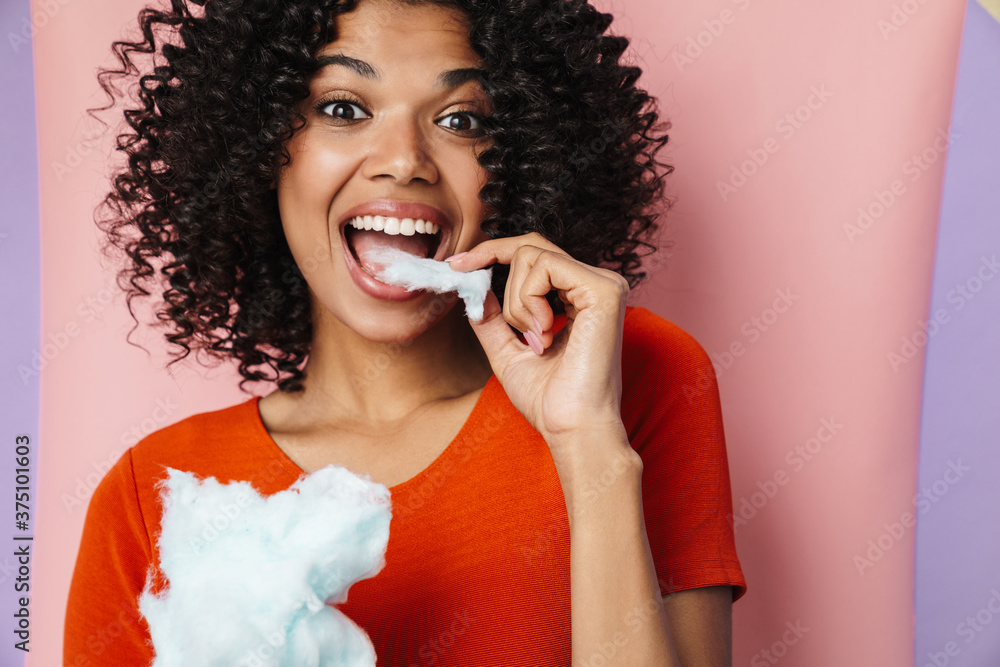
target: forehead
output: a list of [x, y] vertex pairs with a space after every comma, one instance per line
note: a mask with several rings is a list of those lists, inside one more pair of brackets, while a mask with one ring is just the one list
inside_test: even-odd
[[409, 60], [419, 57], [424, 61], [433, 60], [455, 64], [475, 65], [480, 61], [468, 42], [468, 18], [459, 10], [430, 3], [411, 5], [393, 0], [361, 0], [353, 11], [336, 17], [337, 39], [319, 50], [318, 55], [343, 52], [356, 57], [367, 56], [366, 61], [378, 60], [391, 61]]

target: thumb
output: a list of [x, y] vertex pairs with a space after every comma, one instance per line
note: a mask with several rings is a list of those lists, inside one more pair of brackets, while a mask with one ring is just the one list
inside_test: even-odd
[[488, 357], [495, 372], [500, 368], [504, 367], [506, 358], [518, 352], [523, 346], [504, 318], [502, 309], [496, 296], [492, 290], [488, 290], [485, 299], [483, 309], [483, 319], [477, 322], [469, 319], [470, 324]]

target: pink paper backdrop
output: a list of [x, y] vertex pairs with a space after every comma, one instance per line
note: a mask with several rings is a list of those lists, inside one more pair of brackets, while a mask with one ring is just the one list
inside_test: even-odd
[[[926, 317], [938, 211], [964, 3], [914, 3], [912, 14], [896, 14], [891, 0], [850, 0], [838, 4], [748, 0], [688, 4], [674, 0], [616, 0], [597, 4], [618, 16], [613, 30], [631, 37], [648, 87], [674, 124], [667, 156], [677, 169], [668, 186], [678, 200], [666, 229], [673, 253], [654, 262], [655, 278], [633, 298], [689, 330], [717, 360], [732, 471], [738, 547], [751, 592], [734, 607], [735, 664], [835, 665], [910, 665], [913, 660], [913, 529], [906, 527], [877, 553], [870, 549], [909, 508], [915, 489], [922, 354], [893, 372], [885, 358]], [[44, 370], [41, 393], [41, 482], [35, 572], [33, 667], [59, 664], [65, 599], [89, 495], [106, 468], [139, 436], [189, 415], [241, 401], [231, 371], [164, 372], [164, 348], [150, 331], [134, 334], [154, 355], [124, 342], [131, 323], [108, 269], [98, 261], [93, 209], [101, 197], [112, 141], [82, 110], [105, 102], [94, 77], [98, 65], [110, 63], [109, 44], [133, 24], [141, 2], [130, 0], [65, 2], [34, 37], [41, 174], [43, 334], [76, 331]], [[933, 148], [939, 157], [917, 165], [911, 158]]]

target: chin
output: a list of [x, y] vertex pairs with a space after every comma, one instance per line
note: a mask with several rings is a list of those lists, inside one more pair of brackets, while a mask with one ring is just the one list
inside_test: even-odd
[[460, 309], [464, 307], [456, 293], [439, 294], [423, 292], [421, 298], [403, 302], [383, 302], [374, 307], [370, 306], [366, 308], [363, 316], [355, 319], [355, 326], [350, 327], [359, 335], [368, 340], [376, 343], [406, 345], [435, 328], [447, 318], [458, 313], [452, 311], [457, 307]]

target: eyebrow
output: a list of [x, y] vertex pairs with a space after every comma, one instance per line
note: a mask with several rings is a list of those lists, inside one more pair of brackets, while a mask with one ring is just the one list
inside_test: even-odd
[[[318, 68], [336, 65], [344, 66], [363, 78], [377, 82], [381, 78], [378, 70], [364, 61], [341, 54], [320, 55], [317, 59]], [[479, 68], [460, 68], [442, 72], [435, 82], [436, 87], [455, 88], [469, 81], [477, 81], [481, 86], [485, 84], [486, 71]]]

